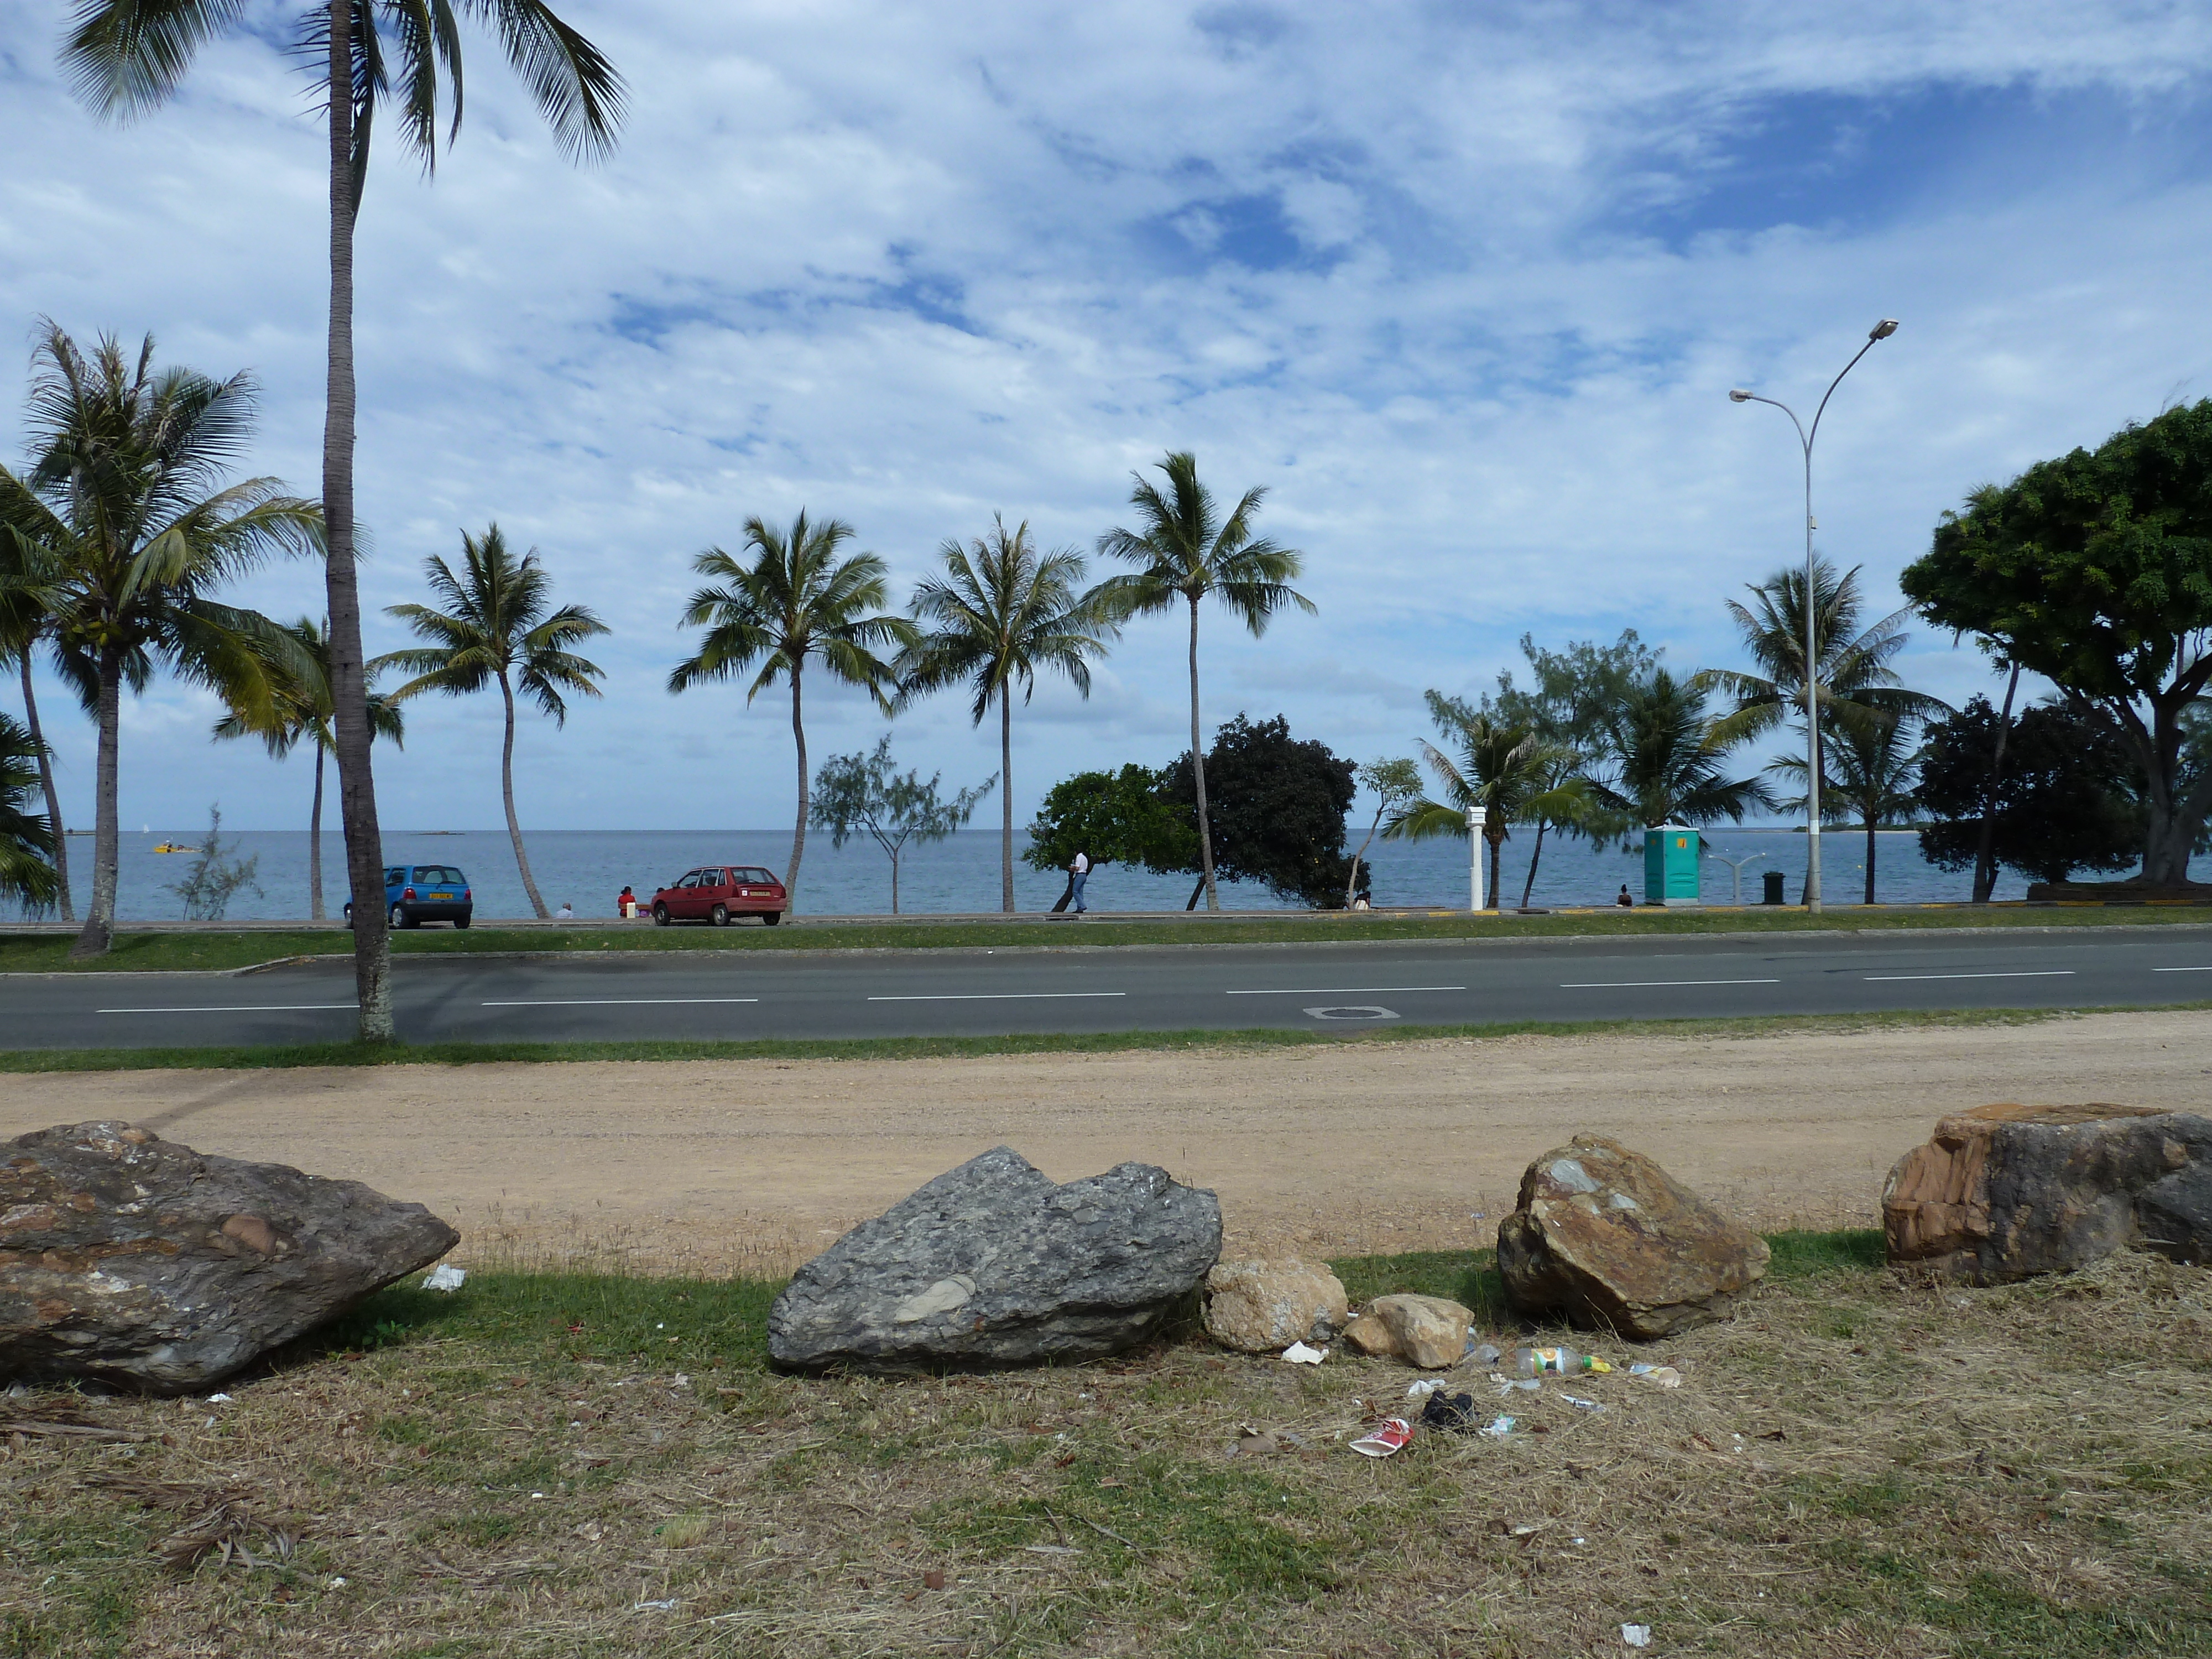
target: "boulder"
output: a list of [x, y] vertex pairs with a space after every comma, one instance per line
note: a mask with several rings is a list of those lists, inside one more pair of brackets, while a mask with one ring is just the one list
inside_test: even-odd
[[396, 1202], [358, 1182], [315, 1177], [285, 1166], [206, 1156], [122, 1122], [91, 1122], [21, 1135], [0, 1152], [0, 1379], [46, 1383], [87, 1381], [167, 1395], [202, 1389], [453, 1248], [459, 1233], [419, 1205]]
[[1890, 1261], [1922, 1264], [1946, 1279], [1988, 1285], [2075, 1268], [2127, 1247], [2150, 1249], [2181, 1262], [2212, 1261], [2212, 1117], [2094, 1103], [2061, 1106], [1991, 1105], [1943, 1118], [1928, 1143], [1908, 1152], [1891, 1170], [1881, 1203]]
[[1214, 1194], [1176, 1184], [1161, 1168], [1131, 1162], [1087, 1179], [1058, 1185], [1004, 1146], [933, 1179], [881, 1215], [854, 1228], [796, 1273], [770, 1310], [770, 1357], [787, 1369], [890, 1371], [988, 1368], [1097, 1358], [1148, 1340], [1190, 1299], [1220, 1253], [1221, 1213]]
[[1222, 1346], [1248, 1352], [1275, 1352], [1296, 1341], [1329, 1344], [1348, 1322], [1347, 1296], [1341, 1283], [1325, 1264], [1310, 1264], [1293, 1257], [1279, 1260], [1217, 1263], [1206, 1274], [1205, 1322], [1208, 1332]]
[[1568, 1146], [1548, 1152], [1527, 1167], [1515, 1210], [1499, 1224], [1498, 1261], [1509, 1302], [1526, 1315], [1561, 1316], [1576, 1324], [1646, 1340], [1719, 1317], [1765, 1273], [1771, 1253], [1764, 1240], [1720, 1214], [1649, 1158], [1605, 1138], [1577, 1136]]
[[1455, 1364], [1463, 1355], [1474, 1317], [1472, 1310], [1449, 1299], [1399, 1292], [1373, 1299], [1344, 1333], [1346, 1342], [1371, 1357], [1395, 1357], [1423, 1370], [1438, 1370]]

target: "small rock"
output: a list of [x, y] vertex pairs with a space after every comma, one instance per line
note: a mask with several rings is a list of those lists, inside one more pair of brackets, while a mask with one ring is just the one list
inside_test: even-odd
[[1372, 1357], [1397, 1357], [1421, 1370], [1440, 1370], [1456, 1364], [1462, 1356], [1474, 1316], [1469, 1309], [1445, 1298], [1402, 1293], [1375, 1298], [1345, 1331], [1346, 1340]]
[[1348, 1322], [1347, 1297], [1342, 1284], [1326, 1265], [1289, 1259], [1217, 1263], [1207, 1273], [1205, 1322], [1208, 1333], [1223, 1346], [1249, 1352], [1275, 1352], [1293, 1342], [1330, 1343]]
[[1994, 1284], [2076, 1267], [2132, 1245], [2182, 1261], [2203, 1261], [2212, 1255], [2212, 1117], [2116, 1105], [2039, 1106], [1998, 1104], [1942, 1118], [1929, 1142], [1906, 1153], [1890, 1171], [1882, 1197], [1889, 1261], [1922, 1264], [1961, 1283]]
[[1601, 1137], [1579, 1137], [1531, 1163], [1522, 1179], [1516, 1209], [1499, 1227], [1498, 1258], [1508, 1298], [1524, 1315], [1563, 1316], [1573, 1322], [1644, 1340], [1717, 1318], [1765, 1273], [1771, 1253], [1764, 1240], [1723, 1217], [1646, 1158]]
[[315, 1177], [285, 1166], [210, 1157], [118, 1121], [59, 1127], [17, 1137], [0, 1160], [0, 1375], [37, 1382], [91, 1381], [166, 1395], [197, 1392], [452, 1249], [459, 1235], [420, 1205], [394, 1202], [359, 1182]]

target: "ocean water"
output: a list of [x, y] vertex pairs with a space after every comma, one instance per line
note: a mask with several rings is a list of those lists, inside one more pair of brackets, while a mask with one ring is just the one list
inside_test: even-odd
[[[544, 831], [526, 836], [533, 871], [550, 909], [570, 901], [579, 916], [610, 916], [625, 882], [643, 896], [703, 862], [753, 863], [782, 872], [791, 848], [789, 831]], [[971, 830], [902, 856], [900, 908], [908, 914], [995, 910], [1000, 895], [998, 836]], [[487, 919], [530, 915], [507, 836], [502, 832], [393, 831], [384, 835], [385, 859], [459, 865], [473, 884], [477, 914]], [[833, 849], [826, 836], [809, 835], [795, 909], [811, 915], [879, 914], [890, 910], [890, 861], [865, 839]], [[1377, 842], [1370, 850], [1377, 904], [1465, 908], [1468, 896], [1467, 843], [1462, 839], [1407, 844]], [[1735, 877], [1724, 860], [1741, 860], [1744, 900], [1757, 902], [1763, 872], [1784, 871], [1790, 902], [1799, 901], [1806, 845], [1801, 832], [1723, 828], [1708, 836], [1703, 890], [1709, 902], [1731, 902]], [[1641, 896], [1641, 855], [1546, 837], [1530, 902], [1540, 906], [1607, 904], [1624, 882]], [[257, 860], [259, 890], [240, 893], [228, 912], [235, 920], [283, 920], [308, 915], [307, 832], [261, 830], [234, 836], [238, 854]], [[184, 878], [191, 857], [153, 851], [163, 841], [195, 844], [204, 825], [125, 835], [119, 852], [118, 917], [131, 921], [181, 917], [182, 903], [166, 886]], [[1966, 900], [1971, 877], [1938, 871], [1919, 858], [1916, 836], [1903, 830], [1877, 835], [1878, 899], [1887, 902]], [[1182, 908], [1193, 882], [1106, 865], [1091, 875], [1086, 898], [1098, 912]], [[1864, 834], [1827, 831], [1823, 836], [1824, 896], [1833, 905], [1857, 903], [1863, 896]], [[1061, 893], [1065, 878], [1032, 871], [1017, 860], [1017, 903], [1025, 910], [1046, 909]], [[1504, 886], [1508, 904], [1518, 903], [1534, 842], [1534, 832], [1518, 829], [1504, 849]], [[334, 917], [345, 896], [342, 839], [329, 832], [324, 836], [325, 897]], [[90, 890], [91, 837], [71, 835], [72, 885], [82, 908]], [[1222, 902], [1231, 908], [1281, 908], [1265, 887], [1223, 883]], [[2023, 897], [2025, 882], [2002, 872], [1996, 896]], [[2212, 856], [2192, 863], [2194, 878], [2212, 881]]]

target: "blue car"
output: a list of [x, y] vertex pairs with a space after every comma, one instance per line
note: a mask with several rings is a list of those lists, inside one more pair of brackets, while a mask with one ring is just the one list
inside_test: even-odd
[[[419, 927], [424, 921], [449, 921], [458, 928], [468, 928], [472, 918], [472, 893], [466, 878], [459, 868], [446, 865], [421, 864], [387, 866], [385, 871], [385, 901], [390, 926], [394, 928]], [[349, 900], [344, 911], [347, 925], [352, 925], [352, 905]]]

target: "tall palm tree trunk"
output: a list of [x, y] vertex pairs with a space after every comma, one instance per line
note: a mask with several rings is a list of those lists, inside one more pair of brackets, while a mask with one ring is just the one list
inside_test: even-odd
[[1865, 826], [1867, 846], [1863, 903], [1871, 906], [1876, 902], [1876, 827], [1874, 817], [1870, 815]]
[[327, 542], [325, 575], [330, 629], [331, 674], [341, 810], [351, 896], [359, 1035], [366, 1042], [389, 1042], [395, 1036], [381, 848], [370, 759], [371, 738], [355, 552], [354, 467], [356, 396], [353, 336], [353, 260], [358, 185], [353, 165], [352, 76], [351, 6], [329, 7], [330, 302], [328, 316], [326, 416], [323, 459], [323, 501]]
[[33, 691], [30, 647], [27, 645], [20, 661], [21, 677], [27, 731], [36, 750], [40, 780], [49, 823], [54, 839], [54, 860], [59, 883], [59, 905], [62, 920], [66, 923], [77, 921], [70, 881], [64, 827], [62, 820], [51, 758], [45, 744]]
[[1993, 854], [1995, 795], [2002, 780], [2004, 755], [2010, 726], [2010, 716], [2021, 670], [2016, 663], [2012, 666], [1995, 744], [1978, 845], [1974, 871], [1972, 902], [1978, 904], [1988, 903], [1994, 889], [1997, 869]]
[[118, 881], [118, 762], [121, 661], [112, 647], [104, 647], [98, 660], [97, 735], [94, 858], [91, 900], [84, 926], [69, 951], [70, 960], [86, 960], [106, 954], [111, 947]]
[[1524, 890], [1520, 908], [1528, 908], [1548, 821], [1539, 818], [1532, 852], [1532, 858], [1524, 884]]
[[793, 843], [785, 880], [787, 913], [795, 913], [798, 880], [804, 848], [810, 801], [807, 748], [803, 727], [800, 666], [794, 661], [792, 669], [792, 721], [796, 749], [798, 774], [797, 790], [798, 805]]
[[325, 754], [319, 736], [315, 744], [313, 790], [311, 811], [311, 830], [309, 855], [311, 920], [319, 922], [326, 919], [322, 877], [320, 833], [325, 785]]
[[505, 714], [501, 775], [503, 802], [510, 839], [525, 890], [537, 919], [546, 919], [550, 914], [537, 887], [528, 860], [514, 805], [512, 780], [512, 763], [515, 732], [515, 714], [513, 690], [504, 670], [499, 676]]
[[1002, 872], [1002, 913], [1012, 914], [1015, 909], [1012, 841], [1013, 827], [1012, 793], [1011, 787], [1011, 708], [1010, 685], [1000, 686], [1001, 715]]
[[1209, 810], [1204, 756], [1200, 742], [1200, 718], [1198, 661], [1199, 600], [1194, 596], [1189, 599], [1190, 618], [1188, 665], [1191, 700], [1191, 743], [1201, 869], [1200, 881], [1209, 911], [1218, 911], [1219, 906], [1211, 844]]
[[1490, 857], [1490, 908], [1502, 913], [1502, 894], [1500, 885], [1500, 867], [1503, 837], [1492, 838], [1486, 833], [1486, 839], [1488, 842]]

